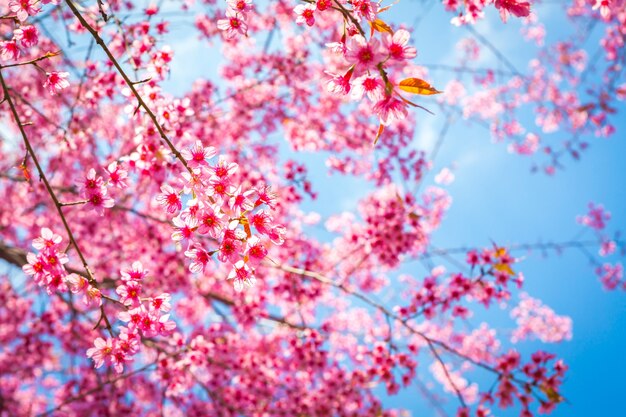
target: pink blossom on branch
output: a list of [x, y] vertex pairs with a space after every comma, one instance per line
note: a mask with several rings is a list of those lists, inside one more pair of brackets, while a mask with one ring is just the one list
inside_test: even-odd
[[499, 10], [502, 21], [506, 23], [509, 14], [513, 14], [517, 17], [527, 17], [530, 13], [530, 3], [524, 1], [510, 0], [495, 0], [495, 7]]
[[44, 87], [47, 88], [51, 95], [58, 94], [62, 90], [70, 86], [69, 80], [65, 79], [69, 77], [69, 72], [53, 72], [51, 73], [46, 73], [47, 77]]

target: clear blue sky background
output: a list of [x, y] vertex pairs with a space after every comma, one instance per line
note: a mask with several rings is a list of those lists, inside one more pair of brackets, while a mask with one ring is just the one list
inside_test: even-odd
[[[440, 229], [433, 237], [434, 247], [489, 246], [493, 240], [501, 245], [547, 241], [568, 241], [582, 229], [575, 221], [577, 215], [585, 213], [589, 201], [602, 203], [612, 214], [609, 230], [626, 229], [626, 107], [621, 104], [621, 120], [616, 120], [617, 134], [610, 139], [589, 138], [591, 146], [580, 162], [566, 161], [566, 168], [553, 177], [529, 172], [534, 158], [509, 154], [504, 144], [493, 144], [487, 131], [459, 121], [451, 129], [435, 162], [434, 174], [444, 167], [454, 165], [455, 182], [447, 187], [453, 199], [453, 204]], [[559, 417], [626, 416], [622, 396], [626, 387], [623, 377], [626, 371], [623, 346], [626, 341], [626, 293], [604, 291], [586, 257], [579, 251], [572, 249], [559, 256], [553, 252], [545, 259], [538, 253], [528, 255], [519, 268], [526, 276], [525, 290], [532, 296], [542, 300], [559, 314], [570, 316], [574, 321], [573, 341], [547, 346], [536, 342], [523, 342], [517, 345], [526, 354], [540, 347], [558, 354], [571, 367], [563, 390], [570, 403], [560, 406], [553, 415]], [[439, 3], [402, 0], [389, 14], [396, 20], [418, 28], [413, 38], [419, 53], [416, 63], [435, 63], [453, 65], [454, 47], [459, 38], [468, 35], [468, 31], [448, 24], [452, 15], [445, 13]], [[165, 86], [176, 96], [187, 90], [196, 78], [216, 78], [220, 59], [219, 50], [197, 42], [197, 33], [189, 28], [190, 17], [171, 17], [171, 33], [166, 40], [175, 52], [170, 80]], [[302, 154], [298, 159], [307, 162], [320, 198], [305, 207], [325, 216], [343, 210], [355, 210], [357, 200], [368, 192], [366, 185], [358, 180], [327, 176], [323, 158]], [[519, 32], [520, 25], [514, 19], [507, 25], [502, 24], [495, 10], [489, 8], [486, 19], [476, 26], [476, 30], [486, 37], [522, 71], [535, 49], [525, 47]], [[441, 115], [431, 116], [422, 112], [418, 117], [415, 147], [430, 151], [443, 121]], [[557, 3], [534, 8], [546, 25], [549, 43], [572, 31], [559, 16], [563, 13]], [[411, 410], [415, 416], [436, 416], [435, 411], [411, 388], [387, 400], [386, 404]], [[510, 329], [515, 326], [507, 313], [496, 308], [469, 320], [476, 326], [485, 319], [497, 329]], [[433, 70], [431, 78], [436, 87], [443, 88], [453, 74]], [[414, 263], [404, 269], [420, 277], [426, 271], [420, 264]], [[482, 66], [493, 62], [493, 56], [485, 51]], [[596, 51], [597, 43], [589, 43], [589, 56]], [[458, 404], [451, 402], [445, 407], [453, 411]], [[565, 134], [556, 134], [552, 140], [561, 140]], [[488, 384], [492, 381], [478, 377], [478, 381]], [[603, 29], [597, 27], [595, 40]], [[593, 238], [593, 233], [589, 232], [582, 237]], [[516, 414], [495, 412], [499, 416]], [[432, 173], [425, 181], [432, 183]]]

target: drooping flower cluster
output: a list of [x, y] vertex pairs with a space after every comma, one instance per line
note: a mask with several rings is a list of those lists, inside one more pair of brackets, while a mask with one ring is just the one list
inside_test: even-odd
[[23, 266], [23, 270], [27, 275], [32, 276], [35, 282], [40, 286], [45, 287], [47, 294], [53, 294], [58, 291], [62, 292], [67, 291], [67, 286], [65, 281], [68, 275], [63, 265], [70, 260], [61, 248], [62, 237], [54, 233], [48, 228], [41, 228], [41, 236], [33, 240], [32, 246], [40, 252], [37, 254], [30, 252], [27, 255], [27, 264]]
[[210, 165], [207, 160], [213, 158], [216, 153], [214, 147], [206, 147], [198, 140], [193, 147], [182, 152], [183, 157], [187, 160], [191, 171], [183, 173], [182, 187], [178, 191], [165, 183], [161, 188], [162, 193], [156, 197], [158, 202], [170, 215], [175, 215], [172, 220], [175, 228], [172, 239], [185, 247], [185, 256], [190, 260], [189, 271], [196, 273], [202, 273], [214, 255], [221, 262], [229, 264], [231, 269], [228, 278], [233, 280], [235, 291], [242, 291], [245, 286], [252, 286], [255, 281], [254, 270], [265, 258], [271, 245], [282, 245], [286, 229], [275, 222], [271, 214], [275, 196], [268, 186], [249, 188], [235, 182], [238, 165], [221, 156], [215, 165]]
[[119, 320], [128, 324], [119, 328], [119, 335], [105, 339], [99, 337], [94, 340], [94, 347], [87, 350], [87, 357], [94, 359], [94, 368], [99, 368], [104, 365], [112, 365], [118, 374], [122, 372], [126, 363], [132, 361], [134, 355], [138, 353], [142, 338], [152, 338], [156, 336], [170, 336], [176, 327], [175, 323], [169, 319], [171, 307], [169, 293], [163, 293], [156, 297], [145, 297], [142, 293], [142, 284], [149, 271], [143, 268], [141, 262], [135, 261], [130, 268], [121, 270], [121, 284], [116, 288], [116, 292], [119, 296], [119, 302], [127, 308], [117, 314]]
[[[359, 102], [365, 95], [371, 102], [373, 111], [379, 118], [382, 125], [389, 125], [392, 121], [404, 119], [407, 114], [408, 101], [400, 96], [393, 84], [389, 79], [387, 68], [406, 62], [416, 57], [417, 53], [416, 49], [409, 45], [410, 33], [404, 29], [400, 29], [394, 32], [385, 25], [379, 41], [375, 36], [368, 39], [356, 32], [346, 40], [336, 43], [328, 44], [328, 51], [337, 58], [343, 59], [343, 66], [337, 68], [337, 72], [326, 71], [330, 77], [327, 81], [327, 91]], [[338, 72], [342, 68], [348, 68], [346, 72]]]

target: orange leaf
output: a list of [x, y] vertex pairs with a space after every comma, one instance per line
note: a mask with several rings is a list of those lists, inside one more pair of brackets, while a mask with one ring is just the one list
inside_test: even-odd
[[540, 387], [541, 391], [546, 395], [551, 402], [555, 403], [559, 403], [564, 401], [565, 400], [555, 389], [551, 387], [546, 384], [542, 384]]
[[404, 91], [414, 94], [425, 95], [430, 95], [442, 93], [435, 88], [425, 81], [418, 78], [407, 78], [409, 79], [402, 80], [399, 84], [399, 88]]
[[372, 29], [372, 34], [374, 30], [375, 30], [382, 33], [385, 32], [389, 33], [393, 35], [393, 31], [390, 26], [388, 26], [385, 22], [380, 19], [376, 19], [375, 21], [369, 21], [370, 24]]
[[383, 124], [380, 124], [379, 127], [377, 134], [374, 141], [374, 144], [375, 146], [380, 137], [383, 132], [384, 128]]

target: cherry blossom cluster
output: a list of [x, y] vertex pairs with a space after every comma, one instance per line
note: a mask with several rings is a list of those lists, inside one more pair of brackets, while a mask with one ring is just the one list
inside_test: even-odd
[[428, 236], [437, 226], [441, 217], [447, 208], [450, 202], [443, 190], [433, 188], [424, 194], [424, 202], [418, 202], [414, 196], [408, 193], [402, 197], [400, 189], [394, 186], [386, 186], [367, 197], [360, 203], [359, 208], [364, 224], [355, 223], [341, 216], [330, 218], [326, 225], [329, 230], [336, 232], [343, 231], [342, 240], [351, 243], [346, 247], [361, 248], [367, 256], [371, 256], [386, 267], [392, 268], [398, 265], [403, 254], [416, 254], [425, 247], [428, 241]]
[[42, 228], [40, 237], [35, 238], [32, 243], [33, 247], [38, 250], [38, 254], [30, 252], [27, 255], [27, 264], [23, 266], [23, 270], [27, 275], [32, 276], [33, 280], [41, 287], [45, 287], [47, 294], [53, 294], [59, 291], [63, 292], [68, 290], [67, 282], [68, 278], [68, 274], [64, 266], [69, 260], [61, 245], [63, 239], [60, 235], [56, 234], [47, 228]]
[[247, 36], [248, 25], [246, 21], [248, 12], [253, 10], [252, 0], [227, 0], [228, 7], [226, 8], [225, 18], [217, 21], [217, 28], [223, 31], [227, 39], [231, 39], [237, 36]]
[[577, 222], [594, 230], [598, 231], [602, 231], [606, 227], [606, 223], [611, 219], [611, 214], [601, 205], [597, 205], [592, 202], [588, 205], [589, 210], [587, 214], [578, 217]]
[[276, 195], [266, 186], [247, 188], [235, 182], [238, 165], [221, 156], [213, 166], [207, 161], [216, 155], [215, 148], [204, 145], [198, 140], [192, 148], [183, 150], [182, 154], [191, 170], [182, 174], [181, 186], [177, 190], [165, 183], [161, 188], [162, 193], [157, 196], [157, 201], [169, 215], [173, 216], [172, 222], [175, 228], [172, 239], [185, 247], [185, 256], [190, 260], [189, 270], [194, 273], [202, 273], [215, 254], [220, 262], [227, 263], [231, 269], [227, 279], [232, 280], [236, 291], [242, 291], [245, 286], [252, 286], [255, 282], [255, 268], [266, 258], [270, 246], [283, 244], [286, 229], [275, 222], [270, 212], [275, 203]]
[[[83, 181], [78, 184], [81, 196], [87, 201], [87, 206], [95, 211], [98, 215], [103, 216], [105, 208], [110, 208], [114, 206], [114, 201], [108, 194], [107, 184], [101, 176], [97, 176], [94, 168], [91, 168], [87, 173]], [[110, 174], [114, 179], [114, 183], [118, 183], [126, 175], [125, 171], [117, 169], [117, 165], [109, 167], [114, 170]]]
[[21, 48], [29, 49], [37, 45], [39, 41], [39, 33], [37, 27], [33, 25], [23, 25], [13, 31], [13, 39], [5, 41], [0, 41], [0, 59], [5, 62], [14, 61], [18, 59], [23, 54]]
[[[529, 362], [522, 364], [519, 352], [511, 350], [497, 359], [497, 368], [502, 374], [497, 385], [496, 392], [493, 396], [489, 394], [483, 396], [481, 403], [493, 403], [497, 398], [498, 404], [501, 408], [511, 407], [515, 402], [515, 397], [523, 407], [521, 417], [531, 417], [530, 405], [535, 399], [532, 391], [525, 387], [538, 387], [542, 394], [538, 399], [540, 403], [539, 412], [547, 413], [553, 410], [555, 406], [565, 399], [558, 393], [568, 367], [560, 360], [556, 360], [554, 355], [541, 351], [533, 353]], [[520, 370], [531, 381], [521, 389], [516, 383], [514, 374]]]
[[335, 61], [336, 69], [326, 73], [331, 77], [327, 82], [327, 91], [357, 101], [367, 97], [372, 105], [372, 110], [379, 118], [382, 125], [389, 125], [392, 121], [404, 119], [407, 114], [407, 100], [400, 95], [389, 78], [386, 67], [397, 66], [414, 58], [417, 54], [416, 49], [409, 45], [410, 33], [404, 29], [400, 29], [393, 33], [390, 29], [385, 29], [381, 35], [382, 40], [372, 37], [368, 40], [356, 30], [346, 39], [328, 45], [328, 53], [333, 55]]
[[541, 301], [531, 297], [527, 293], [522, 293], [520, 302], [510, 313], [512, 318], [516, 319], [518, 327], [514, 331], [511, 337], [512, 342], [520, 341], [530, 337], [535, 337], [545, 343], [553, 343], [572, 339], [572, 321], [570, 317], [556, 315], [552, 309], [544, 305]]
[[94, 347], [87, 350], [87, 356], [93, 360], [95, 368], [99, 368], [104, 365], [112, 365], [116, 372], [122, 373], [126, 363], [132, 361], [134, 355], [138, 353], [142, 338], [152, 338], [156, 336], [170, 336], [176, 327], [175, 323], [169, 319], [171, 307], [170, 294], [163, 293], [156, 297], [142, 297], [142, 284], [149, 271], [144, 269], [142, 263], [137, 261], [132, 264], [131, 268], [121, 270], [121, 284], [116, 288], [116, 292], [119, 296], [119, 302], [127, 308], [117, 314], [119, 320], [128, 324], [119, 328], [119, 335], [105, 339], [99, 337], [94, 340]]
[[480, 254], [475, 249], [467, 253], [467, 262], [472, 268], [473, 274], [453, 273], [446, 276], [444, 267], [435, 267], [428, 276], [417, 282], [410, 276], [401, 276], [402, 282], [412, 288], [405, 293], [411, 301], [408, 305], [397, 308], [398, 314], [403, 317], [417, 317], [422, 315], [427, 319], [431, 319], [449, 311], [453, 317], [466, 318], [470, 317], [471, 310], [461, 303], [466, 300], [476, 300], [488, 308], [491, 304], [509, 300], [511, 293], [510, 285], [513, 284], [520, 288], [523, 282], [523, 274], [517, 274], [512, 270], [511, 266], [516, 260], [512, 258], [504, 248], [496, 247], [492, 249], [484, 249]]
[[28, 275], [32, 276], [35, 282], [40, 286], [45, 287], [47, 293], [51, 295], [57, 292], [65, 292], [69, 290], [74, 294], [80, 295], [85, 306], [98, 306], [102, 305], [102, 295], [99, 289], [85, 277], [74, 273], [68, 274], [63, 265], [69, 262], [69, 258], [61, 249], [62, 236], [56, 234], [47, 228], [41, 228], [41, 236], [33, 240], [33, 247], [40, 251], [37, 255], [31, 252], [27, 254], [27, 264], [22, 267], [23, 271]]
[[626, 280], [624, 276], [624, 270], [623, 266], [621, 262], [616, 262], [615, 264], [605, 263], [597, 267], [595, 271], [605, 289], [609, 290], [613, 290], [618, 289], [626, 290]]
[[493, 4], [499, 11], [502, 21], [506, 23], [508, 18], [511, 14], [517, 17], [527, 17], [530, 13], [530, 3], [525, 1], [511, 0], [473, 0], [461, 2], [457, 0], [445, 0], [444, 3], [446, 10], [457, 13], [457, 16], [450, 21], [453, 25], [473, 24], [484, 17], [484, 8], [488, 5]]

